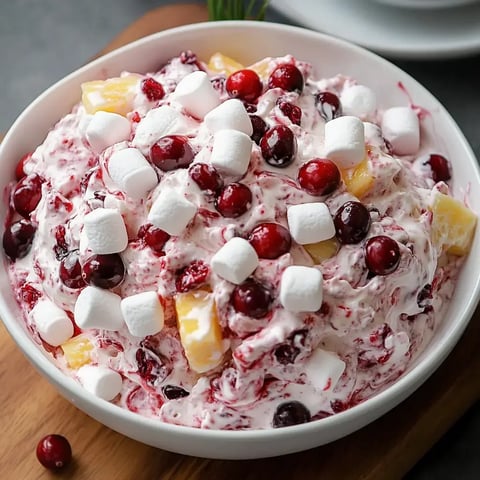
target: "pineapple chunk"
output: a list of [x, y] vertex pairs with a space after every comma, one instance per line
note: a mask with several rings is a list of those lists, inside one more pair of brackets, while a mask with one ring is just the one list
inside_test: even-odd
[[61, 346], [67, 363], [72, 369], [77, 369], [90, 362], [93, 345], [87, 337], [81, 334], [72, 338], [62, 345]]
[[306, 250], [316, 265], [320, 264], [321, 262], [330, 258], [334, 256], [338, 252], [339, 246], [338, 242], [335, 238], [331, 238], [317, 243], [303, 245]]
[[115, 113], [125, 116], [132, 108], [131, 103], [137, 86], [141, 77], [131, 75], [123, 77], [112, 78], [102, 81], [101, 80], [88, 82], [81, 84], [82, 94], [82, 102], [88, 114], [93, 114], [98, 111], [103, 111]]
[[434, 243], [441, 248], [445, 248], [448, 253], [460, 256], [465, 255], [469, 252], [475, 229], [477, 220], [477, 216], [462, 203], [458, 200], [442, 193], [436, 192], [433, 199], [431, 210], [433, 214], [432, 225], [432, 235]]
[[213, 72], [223, 74], [227, 76], [237, 71], [245, 68], [243, 65], [229, 57], [218, 52], [212, 55], [208, 63], [208, 68]]
[[354, 168], [342, 171], [342, 178], [346, 186], [347, 191], [348, 191], [359, 199], [363, 197], [371, 188], [374, 182], [374, 178], [369, 170], [368, 159], [366, 159]]
[[267, 58], [259, 61], [245, 68], [247, 68], [253, 70], [257, 73], [262, 80], [266, 80], [268, 77], [270, 73], [271, 68], [270, 66], [271, 60]]
[[219, 365], [223, 357], [221, 329], [218, 320], [216, 310], [216, 305], [212, 294], [206, 291], [199, 290], [177, 295], [175, 300], [175, 304], [177, 315], [178, 326], [183, 347], [191, 369], [199, 373], [205, 372]]

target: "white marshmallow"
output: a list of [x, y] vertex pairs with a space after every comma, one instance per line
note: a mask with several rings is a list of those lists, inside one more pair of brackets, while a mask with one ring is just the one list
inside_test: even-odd
[[377, 102], [375, 93], [369, 88], [363, 85], [354, 85], [345, 89], [342, 93], [340, 98], [342, 109], [344, 115], [355, 116], [363, 120], [369, 118], [374, 114], [377, 107]]
[[164, 188], [156, 199], [153, 204], [148, 215], [148, 219], [154, 226], [163, 230], [170, 235], [177, 236], [181, 234], [195, 215], [197, 210], [196, 206], [185, 198], [182, 194], [170, 188]]
[[414, 154], [418, 151], [420, 143], [420, 128], [417, 114], [409, 107], [394, 107], [384, 111], [381, 126], [384, 138], [389, 142], [392, 147], [393, 152], [400, 155], [405, 155]]
[[44, 341], [53, 346], [58, 346], [64, 343], [73, 336], [74, 331], [72, 322], [64, 310], [48, 299], [42, 299], [35, 305], [30, 314], [34, 324], [40, 336]]
[[76, 301], [74, 309], [74, 317], [78, 326], [83, 329], [101, 329], [113, 331], [119, 331], [123, 325], [123, 319], [120, 306], [121, 302], [121, 297], [113, 292], [103, 289], [90, 286], [86, 286], [80, 293]]
[[308, 359], [304, 367], [304, 371], [309, 382], [317, 391], [331, 391], [334, 389], [345, 369], [345, 363], [336, 354], [317, 348]]
[[88, 246], [95, 254], [109, 254], [122, 252], [128, 246], [128, 237], [126, 227], [123, 219], [121, 215], [117, 210], [106, 208], [98, 208], [85, 215], [84, 220], [84, 232], [88, 242]]
[[173, 98], [185, 108], [185, 110], [196, 118], [203, 119], [205, 115], [220, 104], [220, 99], [218, 94], [212, 85], [207, 74], [202, 71], [195, 71], [183, 78], [178, 84], [173, 94]]
[[229, 99], [220, 104], [220, 105], [209, 112], [204, 118], [204, 122], [209, 131], [214, 133], [223, 129], [228, 129], [237, 130], [244, 133], [250, 137], [253, 132], [253, 128], [252, 123], [243, 103], [237, 99]]
[[78, 378], [85, 389], [96, 396], [104, 400], [109, 401], [113, 400], [120, 392], [122, 388], [122, 376], [117, 372], [107, 367], [102, 366], [84, 365], [77, 371]]
[[290, 206], [287, 211], [287, 217], [289, 230], [294, 240], [298, 243], [303, 245], [318, 242], [332, 238], [335, 234], [335, 228], [332, 217], [326, 204], [322, 202], [315, 202]]
[[163, 328], [164, 322], [164, 312], [160, 301], [158, 295], [155, 291], [147, 291], [124, 298], [121, 302], [121, 309], [124, 319], [129, 331], [133, 336], [142, 337], [156, 334]]
[[248, 135], [236, 130], [226, 129], [215, 132], [210, 163], [223, 173], [234, 176], [241, 176], [245, 174], [249, 165], [253, 142]]
[[360, 163], [365, 157], [365, 149], [364, 126], [362, 121], [356, 117], [352, 116], [344, 116], [333, 119], [325, 124], [325, 155], [337, 164], [338, 167], [342, 169], [351, 168]]
[[86, 129], [85, 136], [91, 147], [96, 153], [100, 153], [108, 147], [116, 143], [129, 140], [131, 128], [129, 120], [122, 116], [114, 113], [98, 111], [93, 116]]
[[320, 309], [323, 300], [322, 273], [317, 269], [312, 267], [298, 266], [289, 266], [284, 271], [281, 279], [279, 299], [285, 309], [294, 312], [314, 312]]
[[153, 189], [158, 183], [157, 175], [154, 169], [139, 150], [135, 148], [127, 148], [113, 153], [108, 161], [108, 173], [115, 184], [128, 196], [135, 199], [141, 199], [146, 197], [149, 191]]
[[248, 241], [239, 237], [234, 237], [222, 246], [211, 259], [211, 268], [214, 273], [228, 281], [235, 284], [240, 284], [252, 274], [259, 264], [257, 253]]

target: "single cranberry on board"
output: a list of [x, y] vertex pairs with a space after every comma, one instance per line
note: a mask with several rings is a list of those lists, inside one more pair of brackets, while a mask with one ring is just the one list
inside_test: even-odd
[[37, 460], [46, 468], [54, 471], [58, 471], [63, 469], [70, 464], [72, 457], [72, 450], [69, 441], [64, 436], [57, 434], [50, 434], [41, 439], [37, 445], [36, 452]]

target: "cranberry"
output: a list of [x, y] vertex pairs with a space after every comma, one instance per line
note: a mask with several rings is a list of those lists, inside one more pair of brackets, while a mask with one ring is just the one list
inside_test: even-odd
[[293, 103], [282, 100], [278, 102], [278, 106], [283, 115], [285, 115], [292, 123], [296, 125], [301, 125], [301, 120], [302, 112], [301, 108], [293, 104]]
[[62, 258], [60, 263], [59, 270], [59, 275], [60, 279], [64, 285], [70, 288], [75, 289], [81, 288], [85, 283], [82, 277], [82, 270], [79, 258], [79, 254], [78, 250], [72, 250], [66, 255]]
[[25, 168], [25, 164], [29, 161], [32, 155], [31, 151], [22, 157], [17, 164], [15, 170], [15, 176], [17, 181], [21, 180], [22, 178], [26, 176]]
[[41, 198], [42, 192], [41, 192], [43, 180], [39, 175], [35, 173], [22, 178], [17, 184], [13, 193], [13, 204], [15, 209], [18, 213], [28, 219], [30, 213], [36, 208]]
[[69, 248], [65, 237], [66, 235], [66, 230], [64, 225], [58, 225], [53, 229], [56, 242], [53, 248], [56, 258], [60, 261], [64, 256], [68, 254]]
[[291, 401], [280, 404], [277, 408], [273, 417], [273, 428], [285, 427], [309, 422], [311, 420], [311, 416], [310, 412], [305, 405], [297, 401]]
[[268, 312], [272, 299], [270, 292], [264, 287], [253, 279], [250, 279], [241, 284], [236, 286], [231, 297], [231, 301], [233, 306], [236, 311], [254, 318], [260, 318], [265, 316]]
[[255, 101], [261, 94], [263, 89], [262, 83], [258, 75], [255, 71], [248, 69], [243, 69], [233, 73], [226, 79], [226, 90], [230, 97], [237, 98], [244, 101], [251, 102]]
[[179, 168], [186, 167], [193, 161], [194, 154], [187, 137], [179, 135], [168, 135], [161, 138], [155, 143], [152, 146], [150, 150], [150, 159], [154, 165], [165, 171], [170, 171]]
[[148, 77], [143, 80], [141, 84], [141, 89], [142, 91], [150, 101], [156, 101], [160, 100], [164, 97], [165, 93], [163, 86], [152, 77]]
[[270, 259], [275, 259], [289, 251], [291, 246], [291, 236], [288, 230], [280, 224], [272, 223], [263, 223], [256, 226], [249, 235], [248, 239], [255, 250], [259, 258]]
[[235, 218], [245, 213], [250, 207], [252, 200], [252, 194], [250, 188], [243, 184], [234, 182], [225, 186], [219, 193], [215, 200], [215, 206], [221, 215], [228, 218]]
[[56, 434], [52, 434], [46, 436], [39, 441], [36, 450], [36, 454], [39, 461], [45, 468], [56, 471], [64, 468], [71, 462], [72, 456], [72, 452], [71, 447], [68, 441], [64, 436]]
[[296, 91], [300, 94], [303, 90], [304, 82], [303, 76], [299, 69], [294, 64], [281, 64], [274, 69], [269, 78], [268, 83], [268, 88], [280, 88], [287, 91]]
[[333, 93], [326, 91], [316, 94], [315, 101], [317, 109], [320, 114], [327, 122], [341, 115], [342, 111], [340, 101], [338, 97]]
[[395, 271], [398, 266], [400, 259], [400, 251], [398, 243], [390, 237], [381, 235], [370, 238], [367, 242], [365, 249], [365, 258], [367, 267], [371, 273], [378, 275], [386, 275]]
[[426, 284], [418, 294], [417, 297], [417, 304], [420, 308], [424, 308], [428, 306], [429, 306], [430, 301], [433, 297], [432, 292], [432, 285], [430, 284]]
[[170, 373], [168, 368], [164, 363], [162, 358], [148, 348], [139, 348], [136, 352], [136, 359], [139, 375], [151, 386], [153, 386], [157, 380], [163, 381], [168, 375]]
[[284, 168], [289, 166], [293, 162], [297, 148], [296, 139], [291, 129], [284, 125], [276, 125], [268, 130], [262, 138], [260, 144], [262, 154], [267, 163], [275, 167]]
[[148, 246], [155, 252], [163, 255], [163, 249], [166, 242], [170, 239], [170, 235], [162, 229], [154, 227], [152, 224], [146, 224], [141, 226], [138, 232], [138, 237], [143, 239], [144, 243]]
[[188, 291], [199, 287], [205, 283], [210, 272], [210, 268], [202, 261], [198, 260], [192, 262], [187, 266], [179, 272], [176, 281], [176, 287], [177, 291], [183, 293]]
[[432, 171], [432, 179], [436, 182], [445, 181], [443, 182], [449, 181], [451, 177], [449, 163], [445, 157], [441, 155], [437, 154], [431, 154], [427, 162], [430, 166]]
[[252, 140], [258, 145], [259, 144], [261, 139], [266, 132], [268, 128], [267, 124], [266, 123], [260, 116], [256, 115], [250, 115], [251, 122], [252, 124], [253, 132], [251, 136]]
[[300, 352], [300, 347], [304, 347], [307, 334], [307, 330], [299, 330], [293, 332], [288, 338], [288, 343], [280, 344], [274, 351], [275, 357], [280, 364], [285, 365], [289, 364], [294, 363], [296, 358]]
[[223, 181], [220, 175], [215, 168], [211, 165], [204, 163], [193, 163], [189, 169], [189, 174], [191, 178], [195, 181], [201, 190], [209, 190], [214, 192], [220, 189], [223, 185]]
[[116, 287], [123, 281], [125, 274], [125, 267], [119, 254], [95, 254], [87, 259], [83, 266], [82, 276], [85, 282], [89, 285], [95, 286], [100, 288], [109, 289]]
[[20, 288], [20, 296], [21, 300], [27, 304], [30, 310], [34, 307], [38, 300], [41, 296], [41, 293], [29, 283], [23, 283]]
[[189, 395], [189, 392], [182, 388], [178, 386], [172, 385], [167, 385], [161, 388], [164, 395], [168, 400], [172, 400], [181, 398], [185, 397]]
[[336, 190], [340, 183], [341, 177], [340, 172], [335, 163], [328, 159], [316, 158], [304, 163], [300, 168], [298, 174], [298, 181], [302, 189], [312, 195], [318, 196], [327, 195]]
[[348, 201], [339, 208], [334, 217], [334, 223], [337, 237], [342, 244], [352, 244], [360, 242], [367, 234], [370, 227], [371, 221], [370, 213], [362, 203], [353, 201]]
[[195, 65], [197, 65], [198, 62], [197, 55], [190, 50], [186, 50], [181, 52], [179, 57], [182, 64]]
[[3, 247], [6, 254], [10, 259], [14, 260], [25, 257], [29, 252], [36, 230], [36, 228], [31, 221], [22, 219], [22, 220], [13, 223], [6, 227], [3, 237]]

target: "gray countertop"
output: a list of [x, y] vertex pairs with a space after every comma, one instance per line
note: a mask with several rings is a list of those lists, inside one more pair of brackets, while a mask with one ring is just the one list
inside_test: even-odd
[[[11, 0], [0, 2], [0, 131], [6, 131], [26, 105], [47, 87], [84, 63], [128, 24], [152, 8], [164, 4], [181, 2], [137, 0]], [[395, 62], [430, 90], [450, 112], [470, 142], [478, 158], [480, 158], [480, 98], [478, 76], [480, 56], [471, 58], [435, 62], [401, 61]], [[480, 479], [480, 405], [476, 404], [458, 423], [407, 476], [408, 480]], [[269, 10], [267, 20], [291, 23], [287, 19]]]

